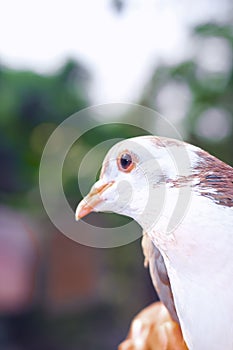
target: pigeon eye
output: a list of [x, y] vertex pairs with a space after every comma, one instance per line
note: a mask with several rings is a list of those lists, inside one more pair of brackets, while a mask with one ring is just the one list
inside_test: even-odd
[[122, 153], [118, 159], [118, 167], [120, 170], [125, 172], [129, 172], [133, 169], [134, 165], [132, 158], [132, 156], [128, 153]]

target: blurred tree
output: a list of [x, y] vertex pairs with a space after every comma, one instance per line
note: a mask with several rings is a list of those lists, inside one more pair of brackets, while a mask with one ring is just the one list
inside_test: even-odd
[[[15, 71], [1, 66], [0, 72], [0, 163], [5, 165], [1, 169], [0, 195], [9, 194], [19, 194], [28, 190], [37, 183], [38, 169], [41, 153], [48, 137], [60, 122], [73, 113], [88, 106], [89, 101], [87, 91], [90, 78], [89, 74], [85, 68], [75, 61], [69, 60], [59, 71], [52, 75], [45, 76], [28, 71]], [[5, 200], [11, 198], [4, 196]]]
[[125, 4], [126, 3], [122, 0], [113, 0], [112, 3], [112, 5], [115, 11], [118, 11], [116, 12], [120, 13], [124, 10]]
[[187, 141], [195, 144], [207, 150], [228, 163], [233, 164], [233, 102], [232, 98], [233, 92], [233, 30], [231, 25], [219, 25], [215, 23], [207, 23], [196, 27], [193, 31], [193, 37], [198, 43], [196, 49], [195, 55], [192, 60], [185, 61], [177, 65], [162, 65], [156, 68], [151, 79], [145, 88], [140, 103], [149, 107], [154, 108], [171, 120]]

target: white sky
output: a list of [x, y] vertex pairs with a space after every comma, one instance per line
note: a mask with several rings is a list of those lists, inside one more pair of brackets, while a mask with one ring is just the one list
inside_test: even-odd
[[93, 76], [92, 92], [92, 102], [97, 103], [103, 103], [117, 101], [135, 101], [154, 66], [160, 61], [171, 62], [178, 61], [191, 53], [192, 49], [189, 38], [188, 27], [198, 21], [205, 20], [206, 16], [221, 19], [225, 12], [224, 1], [214, 0], [210, 2], [206, 0], [189, 1], [181, 0], [128, 0], [126, 9], [120, 16], [111, 9], [111, 0], [68, 0], [64, 1], [46, 0], [35, 1], [27, 0], [0, 0], [0, 63], [17, 68], [27, 68], [42, 72], [54, 71], [69, 58], [76, 58], [85, 64]]

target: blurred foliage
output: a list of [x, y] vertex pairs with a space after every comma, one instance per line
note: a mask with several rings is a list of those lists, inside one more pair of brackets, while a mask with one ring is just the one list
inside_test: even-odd
[[[177, 84], [177, 92], [174, 88], [174, 99], [181, 83], [191, 92], [191, 98], [185, 116], [181, 122], [186, 140], [208, 151], [228, 163], [233, 164], [233, 102], [232, 98], [233, 94], [233, 26], [227, 25], [220, 25], [213, 23], [206, 24], [197, 26], [193, 31], [193, 39], [198, 38], [199, 42], [204, 44], [200, 48], [196, 47], [197, 54], [200, 55], [199, 61], [196, 54], [192, 59], [173, 66], [162, 65], [157, 68], [147, 86], [141, 99], [141, 103], [160, 111], [155, 101], [161, 89], [166, 85], [173, 83]], [[230, 54], [227, 60], [228, 67], [225, 71], [219, 70], [217, 66], [215, 70], [208, 69], [208, 67], [201, 68], [202, 48], [205, 48], [205, 38], [220, 38], [229, 49]], [[214, 116], [202, 126], [209, 129], [200, 131], [197, 127], [201, 116], [204, 112], [214, 108], [218, 109], [225, 114], [226, 112], [230, 119], [226, 127], [228, 130], [223, 137], [218, 137], [218, 130], [215, 130], [216, 138], [211, 132], [216, 121]], [[222, 49], [216, 45], [220, 42], [216, 43], [215, 52]], [[218, 121], [219, 124], [224, 123], [224, 114], [221, 121]], [[203, 138], [202, 131], [205, 136]], [[180, 125], [177, 125], [178, 130]]]
[[228, 39], [230, 44], [232, 45], [233, 39], [233, 29], [232, 25], [217, 25], [214, 23], [207, 23], [207, 24], [195, 26], [194, 32], [202, 36], [211, 36], [222, 37]]
[[117, 13], [121, 13], [124, 9], [125, 5], [125, 2], [121, 0], [113, 0], [112, 3], [113, 8]]
[[[233, 94], [233, 26], [227, 25], [219, 25], [215, 23], [209, 23], [197, 26], [193, 31], [193, 37], [198, 39], [200, 43], [207, 38], [220, 38], [228, 47], [230, 52], [228, 66], [226, 71], [220, 70], [208, 70], [208, 66], [202, 69], [201, 65], [202, 61], [202, 53], [200, 48], [198, 61], [196, 56], [189, 60], [173, 66], [162, 65], [156, 68], [154, 73], [150, 81], [146, 87], [141, 100], [142, 104], [160, 110], [156, 103], [156, 97], [164, 86], [171, 83], [177, 83], [177, 90], [182, 83], [187, 87], [191, 94], [191, 100], [182, 122], [185, 137], [187, 141], [196, 145], [214, 154], [221, 159], [228, 163], [233, 164], [233, 102], [232, 98]], [[208, 122], [202, 125], [210, 129], [202, 130], [205, 138], [197, 127], [201, 117], [206, 110], [216, 108], [229, 116], [227, 136], [218, 138], [211, 135], [211, 130], [215, 121], [214, 115]], [[221, 50], [216, 43], [215, 51]], [[224, 123], [224, 118], [218, 124]], [[174, 96], [177, 94], [174, 88]]]
[[[59, 124], [68, 116], [81, 109], [87, 107], [89, 102], [87, 93], [89, 78], [89, 73], [79, 64], [73, 61], [69, 61], [59, 71], [52, 75], [44, 76], [28, 71], [16, 71], [4, 67], [0, 67], [0, 98], [1, 102], [0, 107], [0, 161], [4, 166], [1, 171], [0, 192], [4, 199], [10, 200], [9, 194], [13, 195], [15, 200], [18, 194], [19, 196], [28, 191], [38, 183], [38, 170], [41, 154], [44, 146], [49, 136], [56, 127]], [[4, 194], [8, 194], [7, 198]]]

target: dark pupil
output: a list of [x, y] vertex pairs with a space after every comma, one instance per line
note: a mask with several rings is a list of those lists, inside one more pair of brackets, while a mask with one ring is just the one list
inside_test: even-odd
[[121, 157], [120, 162], [123, 169], [127, 169], [130, 165], [132, 163], [132, 159], [130, 155], [128, 154], [123, 154]]

